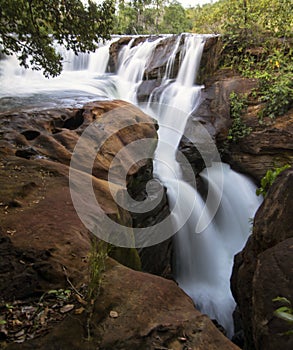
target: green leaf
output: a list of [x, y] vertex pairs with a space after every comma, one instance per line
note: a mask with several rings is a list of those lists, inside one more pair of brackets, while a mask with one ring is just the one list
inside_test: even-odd
[[281, 319], [282, 319], [290, 323], [293, 323], [293, 315], [286, 312], [282, 312], [277, 310], [274, 313], [274, 315]]

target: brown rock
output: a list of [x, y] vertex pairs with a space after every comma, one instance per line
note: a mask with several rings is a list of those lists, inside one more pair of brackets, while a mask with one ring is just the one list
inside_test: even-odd
[[124, 46], [128, 44], [132, 38], [130, 37], [123, 37], [121, 38], [110, 45], [109, 54], [110, 54], [109, 61], [109, 68], [110, 72], [114, 73], [117, 72], [118, 66], [118, 57], [119, 53], [123, 46]]
[[238, 304], [242, 318], [246, 340], [246, 349], [255, 349], [259, 350], [276, 349], [276, 343], [280, 349], [292, 349], [292, 337], [290, 344], [287, 337], [280, 337], [279, 332], [284, 325], [280, 328], [280, 320], [276, 320], [272, 314], [273, 308], [277, 306], [271, 300], [278, 296], [285, 296], [292, 302], [292, 265], [290, 257], [292, 253], [292, 239], [293, 235], [291, 215], [291, 209], [293, 205], [293, 189], [292, 185], [293, 171], [288, 170], [280, 175], [268, 192], [264, 201], [255, 216], [253, 233], [242, 252], [236, 256], [231, 283], [233, 294]]
[[257, 113], [260, 107], [258, 106], [251, 106], [243, 119], [247, 126], [252, 128], [252, 132], [247, 136], [239, 141], [239, 143], [231, 147], [231, 152], [229, 156], [229, 161], [236, 170], [247, 173], [259, 181], [264, 176], [267, 170], [277, 167], [281, 167], [285, 164], [292, 164], [293, 158], [293, 126], [292, 122], [293, 118], [293, 109], [292, 109], [282, 116], [278, 117], [274, 120], [265, 120], [263, 125], [259, 125]]
[[[107, 180], [108, 167], [116, 152], [129, 143], [147, 137], [155, 141], [152, 145], [149, 141], [150, 150], [154, 149], [156, 142], [156, 130], [152, 119], [130, 104], [120, 101], [90, 103], [80, 110], [57, 110], [3, 115], [0, 122], [3, 133], [0, 148], [0, 217], [3, 234], [9, 235], [11, 250], [23, 254], [29, 251], [45, 257], [37, 260], [27, 271], [11, 258], [11, 264], [17, 265], [15, 271], [19, 271], [19, 280], [28, 280], [31, 295], [41, 293], [54, 287], [59, 288], [66, 286], [66, 274], [75, 284], [83, 283], [79, 270], [86, 268], [86, 262], [90, 244], [90, 238], [87, 230], [79, 219], [73, 206], [69, 189], [68, 174], [71, 157], [75, 145], [80, 135], [90, 123], [97, 120], [98, 126], [95, 136], [98, 140], [109, 135], [94, 165], [93, 173], [100, 177], [92, 177], [89, 173], [82, 176], [90, 176], [96, 196], [102, 210], [113, 219], [131, 227], [132, 220], [128, 212], [119, 208], [113, 199]], [[132, 193], [138, 192], [135, 183], [131, 179], [142, 169], [151, 176], [151, 167], [149, 161], [144, 159], [138, 162], [132, 160], [132, 154], [128, 152], [126, 161], [132, 165], [128, 172], [127, 182], [131, 182]], [[12, 287], [1, 297], [11, 297], [24, 298], [28, 293], [27, 288]], [[20, 135], [27, 141], [27, 147], [18, 142]], [[118, 193], [122, 188], [118, 185], [112, 184], [112, 189]], [[92, 151], [90, 142], [85, 149], [85, 156]], [[16, 281], [18, 272], [6, 278]], [[98, 227], [102, 216], [95, 219]], [[84, 207], [91, 211], [87, 202]], [[76, 190], [83, 187], [81, 183]], [[47, 257], [43, 252], [49, 252]], [[121, 164], [122, 168], [128, 164]], [[116, 171], [118, 177], [120, 169]]]
[[291, 328], [290, 323], [276, 317], [273, 313], [277, 308], [285, 304], [273, 302], [273, 299], [279, 296], [284, 296], [292, 302], [293, 298], [293, 281], [292, 277], [293, 265], [293, 261], [292, 257], [293, 251], [293, 238], [289, 238], [258, 255], [256, 267], [253, 280], [252, 311], [253, 309], [252, 321], [253, 337], [256, 349], [266, 349], [270, 350], [279, 349], [293, 349], [293, 340], [292, 335], [286, 334]]
[[[86, 323], [86, 314], [68, 317], [57, 326], [47, 335], [22, 344], [15, 344], [8, 346], [6, 350], [19, 349], [28, 350], [26, 349], [52, 350], [58, 347], [64, 349], [117, 349], [155, 349], [170, 348], [179, 349], [188, 348], [201, 350], [218, 349], [233, 350], [239, 349], [227, 339], [224, 335], [220, 333], [209, 319], [195, 310], [192, 300], [173, 282], [154, 276], [131, 270], [110, 260], [102, 284], [102, 291], [95, 305], [89, 328], [91, 338], [89, 342], [84, 339], [88, 336], [87, 330], [81, 326]], [[117, 317], [110, 317], [114, 310]]]
[[[144, 79], [146, 80], [159, 79], [163, 77], [165, 73], [168, 60], [171, 55], [176, 47], [176, 43], [178, 39], [178, 34], [173, 36], [167, 37], [161, 40], [160, 41], [155, 48], [150, 58], [145, 71]], [[170, 78], [176, 78], [178, 72], [179, 66], [179, 58], [180, 50], [182, 49], [182, 45], [178, 49], [176, 55], [174, 67], [173, 72], [171, 72]], [[184, 39], [182, 37], [181, 45]]]

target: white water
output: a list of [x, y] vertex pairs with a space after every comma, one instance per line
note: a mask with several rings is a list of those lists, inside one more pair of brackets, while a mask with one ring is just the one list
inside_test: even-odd
[[118, 96], [122, 97], [124, 100], [129, 101], [133, 103], [137, 103], [136, 94], [138, 87], [142, 81], [147, 62], [149, 59], [157, 43], [162, 39], [158, 39], [154, 41], [148, 41], [148, 40], [133, 47], [132, 47], [134, 39], [132, 39], [126, 47], [122, 49], [122, 51], [119, 57], [119, 67], [118, 71], [117, 84]]
[[[245, 176], [235, 173], [226, 165], [216, 163], [199, 174], [210, 191], [210, 198], [222, 196], [217, 213], [213, 219], [211, 213], [218, 204], [210, 201], [205, 202], [195, 188], [184, 181], [182, 171], [176, 159], [176, 151], [185, 127], [189, 115], [198, 105], [202, 87], [194, 84], [204, 45], [204, 36], [186, 36], [179, 72], [175, 81], [169, 80], [179, 46], [179, 37], [168, 62], [167, 69], [160, 88], [161, 93], [158, 106], [149, 104], [149, 112], [157, 117], [159, 125], [159, 141], [155, 156], [154, 173], [165, 184], [171, 209], [177, 207], [172, 212], [172, 217], [175, 227], [181, 227], [175, 238], [175, 263], [174, 270], [178, 283], [193, 299], [198, 308], [212, 318], [216, 318], [227, 330], [230, 337], [233, 332], [232, 312], [235, 306], [229, 283], [234, 254], [241, 250], [249, 234], [249, 218], [253, 217], [261, 200], [255, 196], [255, 186]], [[11, 101], [22, 106], [75, 106], [90, 100], [120, 98], [136, 103], [136, 91], [143, 77], [145, 66], [160, 39], [154, 41], [147, 41], [132, 48], [133, 40], [119, 53], [119, 73], [115, 76], [105, 74], [107, 68], [109, 56], [108, 52], [109, 44], [90, 55], [73, 56], [70, 52], [65, 55], [65, 69], [60, 77], [48, 80], [44, 78], [40, 72], [26, 71], [17, 66], [16, 59], [12, 57], [5, 61], [1, 61], [1, 86], [0, 95], [2, 108], [6, 108], [5, 101]], [[195, 233], [195, 229], [203, 218], [208, 222], [212, 221], [201, 233]], [[176, 200], [182, 204], [175, 206]]]
[[115, 95], [115, 88], [109, 75], [105, 80], [105, 73], [107, 68], [109, 57], [109, 48], [111, 41], [93, 53], [76, 55], [74, 53], [59, 49], [63, 57], [63, 70], [61, 75], [55, 78], [48, 79], [43, 76], [42, 72], [20, 67], [16, 57], [12, 56], [5, 60], [0, 60], [0, 78], [1, 86], [0, 93], [1, 103], [0, 110], [10, 109], [14, 104], [15, 107], [30, 108], [69, 106], [81, 106], [86, 102], [98, 99], [112, 99]]

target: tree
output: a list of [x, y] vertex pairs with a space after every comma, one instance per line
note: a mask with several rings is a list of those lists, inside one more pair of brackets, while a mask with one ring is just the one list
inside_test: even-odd
[[191, 27], [191, 23], [188, 19], [186, 15], [185, 9], [183, 7], [178, 1], [174, 0], [167, 6], [164, 9], [163, 21], [160, 25], [160, 29], [162, 33], [167, 33], [176, 34], [184, 32], [190, 31]]
[[94, 51], [101, 40], [109, 39], [115, 10], [114, 1], [110, 0], [106, 0], [98, 6], [94, 1], [88, 0], [84, 6], [85, 1], [75, 0], [0, 0], [0, 52], [7, 55], [16, 54], [21, 65], [27, 68], [31, 65], [32, 69], [39, 70], [43, 69], [44, 76], [57, 76], [62, 70], [62, 58], [55, 48], [56, 44], [63, 45], [69, 50], [70, 49], [76, 53]]

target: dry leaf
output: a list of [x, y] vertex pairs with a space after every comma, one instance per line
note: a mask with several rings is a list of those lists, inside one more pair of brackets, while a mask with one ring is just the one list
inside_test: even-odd
[[22, 322], [20, 320], [16, 319], [14, 320], [12, 320], [12, 324], [13, 326], [22, 325]]
[[111, 318], [117, 318], [118, 317], [118, 313], [117, 312], [112, 310], [111, 312], [110, 310], [110, 314], [109, 314]]
[[79, 303], [83, 305], [87, 305], [87, 303], [80, 295], [76, 294], [75, 295], [75, 296]]
[[61, 314], [62, 313], [66, 313], [70, 311], [74, 308], [74, 305], [72, 304], [68, 304], [64, 306], [60, 309]]
[[83, 313], [85, 309], [84, 307], [81, 307], [75, 310], [75, 314], [77, 314], [78, 315]]

